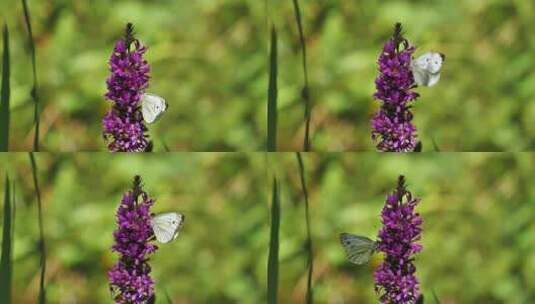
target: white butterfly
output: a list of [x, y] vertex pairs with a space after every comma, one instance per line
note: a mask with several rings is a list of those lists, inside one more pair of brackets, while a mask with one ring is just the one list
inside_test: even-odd
[[145, 93], [142, 97], [142, 112], [143, 118], [148, 124], [152, 123], [163, 113], [167, 110], [167, 102], [163, 98], [156, 95]]
[[411, 62], [411, 70], [412, 70], [415, 82], [419, 85], [426, 86], [433, 86], [439, 81], [440, 77], [440, 71], [443, 63], [445, 59], [445, 55], [440, 53], [434, 52], [427, 52]]
[[355, 264], [360, 265], [367, 263], [371, 257], [375, 252], [377, 248], [377, 242], [374, 241], [366, 237], [360, 236], [355, 235], [347, 233], [340, 233], [340, 239], [341, 243], [345, 250], [347, 257], [349, 261]]
[[166, 213], [161, 213], [153, 216], [151, 220], [151, 225], [153, 229], [154, 234], [157, 240], [162, 243], [167, 243], [173, 240], [177, 237], [186, 217], [180, 213], [174, 212], [168, 212]]

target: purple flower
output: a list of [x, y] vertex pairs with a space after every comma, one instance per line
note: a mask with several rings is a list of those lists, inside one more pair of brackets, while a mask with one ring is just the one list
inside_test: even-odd
[[414, 151], [417, 145], [416, 134], [416, 128], [411, 122], [413, 118], [409, 103], [417, 99], [419, 95], [415, 92], [410, 90], [415, 87], [414, 78], [410, 67], [411, 65], [412, 55], [415, 50], [401, 34], [401, 24], [397, 23], [395, 27], [393, 37], [385, 43], [383, 50], [378, 59], [379, 69], [380, 75], [375, 79], [376, 88], [375, 99], [381, 101], [381, 107], [372, 120], [372, 139], [376, 143], [378, 151], [405, 152]]
[[125, 194], [119, 207], [116, 214], [118, 227], [113, 234], [116, 243], [111, 247], [113, 251], [119, 253], [119, 259], [108, 273], [110, 287], [115, 303], [146, 303], [153, 301], [154, 293], [154, 282], [150, 276], [151, 268], [148, 262], [150, 254], [156, 251], [158, 247], [150, 242], [151, 238], [153, 239], [153, 231], [150, 223], [151, 219], [150, 207], [154, 204], [154, 200], [150, 199], [146, 193], [141, 189], [141, 178], [137, 175], [134, 179], [133, 189]]
[[140, 152], [149, 151], [153, 148], [146, 133], [147, 129], [144, 123], [140, 107], [141, 100], [145, 90], [148, 85], [150, 68], [146, 60], [142, 59], [146, 49], [138, 40], [133, 37], [133, 26], [129, 23], [126, 28], [126, 33], [125, 37], [117, 42], [109, 62], [111, 74], [107, 81], [108, 92], [106, 93], [105, 97], [112, 102], [112, 107], [103, 119], [103, 135], [108, 144], [108, 150], [114, 152]]
[[400, 176], [398, 182], [398, 187], [393, 193], [387, 196], [386, 202], [381, 214], [383, 226], [378, 235], [377, 250], [383, 252], [385, 256], [383, 263], [377, 268], [374, 275], [375, 279], [375, 291], [380, 294], [380, 302], [390, 304], [405, 303], [415, 303], [420, 295], [418, 281], [415, 275], [416, 269], [413, 263], [414, 255], [422, 250], [422, 246], [416, 242], [421, 238], [422, 227], [422, 218], [414, 210], [420, 200], [417, 198], [413, 198], [411, 193], [405, 189], [405, 184], [404, 177]]

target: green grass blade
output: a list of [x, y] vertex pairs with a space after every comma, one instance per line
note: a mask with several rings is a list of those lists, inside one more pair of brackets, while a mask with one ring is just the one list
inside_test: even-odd
[[307, 281], [307, 288], [306, 301], [305, 303], [309, 304], [313, 303], [313, 290], [312, 286], [313, 266], [313, 252], [311, 232], [309, 208], [308, 191], [306, 185], [305, 176], [305, 172], [304, 163], [301, 156], [301, 153], [297, 152], [296, 154], [299, 165], [300, 173], [300, 177], [302, 189], [305, 201], [305, 218], [306, 222], [307, 232], [306, 250], [308, 254], [307, 261], [308, 274]]
[[435, 152], [441, 152], [441, 151], [436, 142], [434, 138], [433, 137], [431, 138], [433, 146]]
[[11, 240], [14, 240], [14, 233], [16, 220], [16, 192], [15, 181], [12, 181], [12, 196], [11, 205], [12, 213], [11, 236]]
[[40, 278], [40, 285], [38, 303], [42, 304], [46, 302], [46, 293], [45, 286], [46, 261], [45, 244], [43, 224], [42, 206], [40, 189], [37, 177], [37, 166], [33, 152], [29, 152], [30, 164], [31, 162], [33, 181], [37, 200], [38, 208], [38, 220], [40, 236], [39, 246], [40, 256], [40, 265], [41, 269]]
[[166, 142], [165, 142], [163, 138], [161, 138], [162, 145], [164, 149], [165, 152], [170, 152], [170, 149]]
[[7, 25], [4, 25], [3, 34], [3, 54], [2, 77], [1, 89], [0, 104], [0, 151], [8, 151], [9, 139], [10, 111], [10, 65], [9, 42], [9, 34]]
[[37, 152], [39, 151], [39, 127], [40, 123], [39, 114], [39, 104], [38, 85], [36, 67], [36, 62], [35, 47], [28, 6], [26, 0], [22, 0], [23, 9], [24, 13], [26, 26], [28, 31], [28, 41], [31, 53], [32, 64], [33, 80], [33, 86], [31, 91], [31, 95], [34, 101], [34, 120], [35, 128], [34, 137], [33, 150]]
[[433, 297], [436, 304], [440, 304], [440, 301], [437, 295], [436, 294], [435, 290], [433, 288], [432, 293]]
[[173, 303], [169, 294], [166, 288], [164, 291], [166, 299], [168, 304], [173, 304]]
[[267, 126], [267, 151], [272, 152], [277, 151], [277, 35], [276, 31], [274, 27], [272, 27], [271, 37], [270, 60], [269, 79], [268, 90], [267, 121], [268, 125]]
[[2, 238], [2, 251], [0, 259], [0, 303], [11, 303], [12, 268], [12, 237], [11, 239], [12, 234], [11, 230], [12, 226], [12, 215], [10, 191], [10, 186], [9, 179], [6, 175], [5, 187], [4, 206], [3, 237]]
[[304, 102], [305, 112], [304, 111], [305, 124], [304, 145], [303, 143], [304, 151], [308, 152], [311, 149], [310, 144], [309, 134], [310, 130], [311, 112], [311, 105], [309, 88], [308, 75], [307, 60], [306, 45], [304, 35], [304, 29], [303, 31], [301, 12], [298, 0], [293, 0], [296, 21], [298, 28], [300, 38], [300, 42], [302, 50], [302, 62], [304, 78], [304, 86], [302, 90], [302, 98]]
[[279, 246], [279, 237], [280, 215], [280, 207], [279, 186], [276, 178], [274, 178], [273, 185], [273, 192], [271, 212], [271, 224], [270, 241], [268, 263], [268, 275], [267, 298], [269, 304], [277, 304], [278, 284], [278, 268]]

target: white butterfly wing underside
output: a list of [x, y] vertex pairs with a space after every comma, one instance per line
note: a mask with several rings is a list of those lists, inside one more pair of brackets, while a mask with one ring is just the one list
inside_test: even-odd
[[153, 229], [154, 234], [158, 242], [167, 243], [173, 240], [178, 236], [180, 228], [182, 227], [184, 220], [184, 215], [174, 212], [164, 213], [158, 214], [152, 217], [151, 221], [151, 225]]
[[428, 52], [418, 57], [412, 61], [411, 66], [415, 82], [419, 85], [426, 86], [433, 86], [439, 81], [440, 77], [440, 72], [443, 62], [443, 57], [440, 53], [434, 52]]
[[359, 236], [347, 233], [340, 233], [340, 240], [345, 250], [347, 257], [349, 261], [355, 264], [361, 265], [367, 263], [375, 251], [376, 249], [376, 242], [366, 237]]
[[142, 98], [142, 109], [143, 119], [148, 123], [153, 123], [162, 113], [166, 111], [167, 107], [166, 101], [162, 98], [156, 95], [145, 93]]

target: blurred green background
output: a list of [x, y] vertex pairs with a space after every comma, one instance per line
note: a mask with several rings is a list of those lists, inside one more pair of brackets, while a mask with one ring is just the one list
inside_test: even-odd
[[[49, 303], [105, 303], [110, 301], [106, 273], [117, 257], [109, 250], [115, 225], [114, 213], [123, 193], [128, 190], [133, 174], [140, 173], [144, 179], [146, 191], [157, 200], [153, 211], [177, 210], [186, 214], [185, 227], [177, 240], [161, 247], [151, 260], [158, 296], [162, 301], [166, 290], [175, 303], [265, 303], [270, 214], [271, 176], [278, 176], [281, 186], [281, 209], [279, 303], [303, 303], [306, 290], [306, 267], [304, 202], [295, 154], [215, 154], [131, 155], [86, 154], [54, 156], [42, 153], [37, 155], [43, 199], [45, 231], [47, 250], [47, 290]], [[317, 303], [378, 303], [373, 288], [373, 268], [382, 261], [379, 254], [367, 266], [356, 266], [348, 263], [337, 238], [340, 231], [375, 237], [381, 225], [379, 216], [386, 194], [392, 190], [399, 174], [405, 174], [409, 191], [422, 200], [418, 208], [424, 219], [423, 250], [416, 258], [417, 272], [422, 289], [431, 304], [433, 290], [443, 303], [533, 303], [535, 299], [535, 194], [534, 188], [535, 156], [528, 154], [452, 154], [390, 155], [344, 153], [340, 154], [307, 154], [303, 156], [309, 196], [314, 259], [314, 295]], [[14, 261], [16, 303], [34, 303], [38, 292], [37, 215], [28, 154], [4, 155], [0, 156], [1, 179], [7, 171], [15, 179], [17, 191]]]
[[[164, 96], [170, 104], [168, 112], [150, 130], [157, 150], [163, 150], [163, 141], [173, 150], [202, 151], [228, 150], [249, 151], [265, 149], [266, 127], [268, 20], [274, 21], [279, 33], [279, 150], [302, 150], [304, 128], [302, 103], [300, 93], [303, 82], [299, 39], [292, 1], [242, 1], [235, 0], [163, 1], [105, 1], [29, 0], [37, 47], [41, 99], [43, 103], [41, 144], [45, 150], [56, 151], [105, 150], [101, 135], [101, 119], [109, 106], [104, 99], [107, 62], [115, 40], [120, 36], [127, 21], [135, 23], [138, 36], [149, 48], [147, 58], [152, 66], [152, 79], [148, 91]], [[441, 81], [436, 87], [417, 89], [421, 96], [414, 108], [415, 120], [425, 150], [432, 150], [432, 140], [436, 141], [440, 149], [448, 151], [521, 151], [535, 148], [535, 36], [531, 30], [535, 25], [535, 5], [533, 1], [380, 1], [338, 1], [301, 1], [308, 56], [308, 65], [312, 100], [314, 104], [311, 137], [313, 149], [318, 151], [373, 150], [369, 122], [378, 105], [373, 99], [377, 57], [395, 22], [403, 22], [407, 39], [418, 47], [416, 55], [429, 50], [441, 51], [447, 55]], [[0, 3], [0, 9], [11, 30], [13, 81], [11, 149], [30, 150], [32, 141], [33, 106], [29, 94], [31, 86], [31, 68], [20, 1], [11, 0]]]

